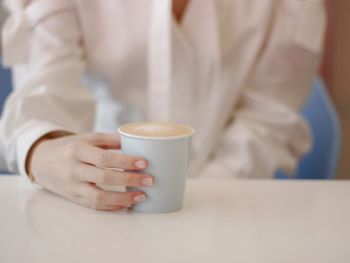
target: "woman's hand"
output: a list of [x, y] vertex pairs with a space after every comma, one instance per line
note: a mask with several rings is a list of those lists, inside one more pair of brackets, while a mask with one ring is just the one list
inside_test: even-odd
[[[153, 177], [149, 175], [140, 173], [136, 173], [136, 171], [144, 170], [147, 166], [146, 160], [133, 156], [129, 156], [107, 150], [110, 149], [120, 149], [120, 139], [118, 135], [112, 134], [91, 133], [82, 135], [73, 135], [52, 139], [41, 139], [33, 148], [27, 162], [32, 175], [33, 175], [37, 184], [72, 201], [93, 209], [113, 211], [129, 207], [134, 203], [145, 201], [145, 193], [139, 192], [111, 192], [100, 189], [96, 184], [109, 185], [132, 186], [152, 186], [153, 182]], [[119, 172], [108, 168], [120, 168]]]

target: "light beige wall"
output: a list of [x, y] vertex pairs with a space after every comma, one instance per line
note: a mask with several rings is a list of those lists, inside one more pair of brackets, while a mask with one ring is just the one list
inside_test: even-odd
[[331, 4], [331, 11], [330, 11], [332, 27], [332, 41], [331, 45], [332, 59], [330, 60], [331, 66], [329, 67], [330, 73], [330, 85], [332, 95], [341, 118], [343, 139], [342, 147], [343, 147], [341, 160], [338, 177], [343, 179], [345, 178], [350, 179], [350, 0], [330, 0]]

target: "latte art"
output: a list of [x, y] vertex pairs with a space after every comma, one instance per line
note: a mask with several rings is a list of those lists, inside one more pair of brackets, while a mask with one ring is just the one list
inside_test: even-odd
[[133, 136], [152, 137], [174, 137], [192, 135], [194, 131], [191, 127], [175, 123], [165, 122], [142, 122], [140, 123], [132, 123], [121, 126], [119, 130], [121, 133]]

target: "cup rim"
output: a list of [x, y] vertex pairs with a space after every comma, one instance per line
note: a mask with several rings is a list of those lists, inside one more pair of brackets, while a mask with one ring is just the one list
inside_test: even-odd
[[[118, 133], [121, 135], [128, 137], [137, 139], [150, 140], [157, 140], [162, 141], [169, 140], [173, 140], [190, 137], [195, 133], [195, 131], [192, 127], [187, 125], [170, 122], [168, 123], [171, 123], [183, 126], [189, 129], [190, 131], [190, 132], [185, 134], [173, 136], [162, 136], [164, 137], [156, 136], [145, 136], [130, 134], [123, 131], [122, 130], [123, 127], [130, 124], [131, 123], [127, 123], [122, 125], [118, 128]], [[141, 123], [143, 122], [138, 122]]]

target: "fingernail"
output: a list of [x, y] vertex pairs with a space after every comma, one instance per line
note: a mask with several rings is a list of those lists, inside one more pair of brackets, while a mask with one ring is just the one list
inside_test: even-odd
[[142, 185], [145, 186], [152, 186], [153, 184], [153, 179], [151, 178], [143, 178], [141, 181]]
[[144, 194], [140, 194], [142, 195], [138, 195], [134, 197], [134, 201], [137, 202], [142, 202], [146, 200], [146, 198]]
[[134, 163], [135, 167], [140, 168], [138, 169], [142, 169], [146, 168], [146, 162], [143, 160], [139, 160]]

